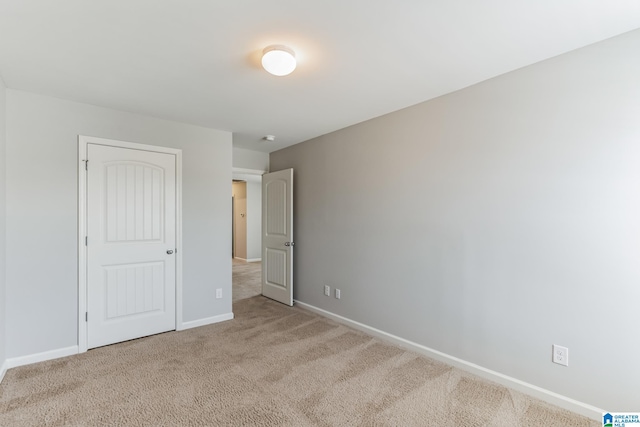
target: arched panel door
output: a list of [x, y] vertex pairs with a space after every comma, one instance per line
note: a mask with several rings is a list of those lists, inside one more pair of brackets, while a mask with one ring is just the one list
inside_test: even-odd
[[94, 144], [88, 144], [87, 187], [87, 315], [88, 349], [176, 329], [175, 303], [176, 287], [176, 156], [171, 154]]
[[263, 212], [262, 240], [263, 244], [262, 253], [262, 295], [288, 305], [293, 306], [293, 254], [294, 250], [293, 231], [293, 168], [280, 171], [266, 174], [262, 178], [263, 188], [262, 194]]

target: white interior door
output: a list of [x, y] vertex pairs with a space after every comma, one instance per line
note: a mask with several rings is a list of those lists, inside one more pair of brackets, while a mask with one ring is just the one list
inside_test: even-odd
[[87, 151], [88, 164], [87, 171], [87, 319], [88, 349], [175, 329], [176, 325], [175, 305], [176, 287], [176, 155], [94, 144], [88, 144]]
[[262, 178], [263, 221], [262, 232], [262, 294], [267, 297], [291, 306], [293, 305], [293, 250], [294, 246], [293, 237], [293, 168], [266, 174]]

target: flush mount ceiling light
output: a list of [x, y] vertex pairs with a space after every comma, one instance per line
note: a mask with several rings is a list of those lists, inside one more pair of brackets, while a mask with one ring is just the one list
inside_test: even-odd
[[278, 76], [286, 76], [295, 70], [296, 66], [296, 60], [294, 51], [286, 46], [280, 45], [272, 45], [267, 47], [263, 51], [262, 64], [265, 70], [271, 74]]

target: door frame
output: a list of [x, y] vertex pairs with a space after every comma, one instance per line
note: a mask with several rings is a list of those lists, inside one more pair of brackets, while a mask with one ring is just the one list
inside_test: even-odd
[[88, 351], [88, 329], [85, 314], [87, 310], [87, 299], [88, 295], [87, 288], [87, 247], [84, 242], [87, 231], [87, 175], [86, 164], [87, 152], [89, 143], [100, 145], [176, 155], [176, 251], [175, 255], [176, 267], [175, 283], [176, 287], [176, 331], [183, 330], [182, 267], [182, 150], [178, 149], [80, 135], [78, 139], [78, 354]]
[[[261, 184], [263, 174], [270, 172], [266, 169], [253, 169], [233, 167], [232, 170], [232, 184], [234, 180], [241, 180], [247, 182], [259, 179]], [[234, 214], [232, 208], [232, 244], [236, 241], [233, 235], [235, 231], [235, 227], [233, 223]], [[262, 254], [259, 258], [248, 258], [243, 261], [250, 262], [257, 262], [262, 260]], [[262, 215], [262, 194], [261, 196], [259, 210], [260, 215]], [[235, 251], [232, 245], [232, 260], [235, 258]], [[262, 234], [262, 221], [260, 221], [260, 237]], [[247, 217], [251, 214], [247, 209]], [[260, 255], [262, 252], [262, 248], [260, 248]], [[262, 246], [261, 242], [260, 246]]]

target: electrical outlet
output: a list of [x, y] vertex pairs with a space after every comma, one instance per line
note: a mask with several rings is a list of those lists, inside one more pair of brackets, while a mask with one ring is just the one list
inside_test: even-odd
[[216, 290], [216, 299], [221, 299], [222, 297], [222, 290], [223, 289], [219, 288], [217, 289]]
[[553, 351], [553, 357], [552, 359], [553, 363], [559, 364], [564, 366], [568, 366], [568, 348], [566, 347], [561, 346], [557, 345], [552, 345]]
[[326, 285], [324, 287], [324, 295], [326, 296], [330, 296], [330, 286]]
[[341, 293], [340, 289], [335, 289], [335, 297], [336, 299], [340, 299], [341, 297]]

